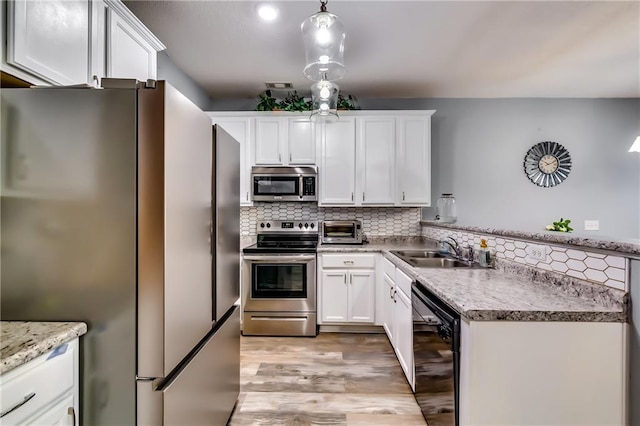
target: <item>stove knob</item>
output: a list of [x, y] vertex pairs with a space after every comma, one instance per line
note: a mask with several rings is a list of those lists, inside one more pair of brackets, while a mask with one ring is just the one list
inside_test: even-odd
[[298, 225], [300, 229], [303, 227], [302, 223], [298, 223], [300, 224]]
[[264, 222], [263, 224], [262, 222], [260, 225], [261, 228], [264, 228], [265, 226]]
[[306, 227], [304, 228], [309, 228], [309, 224], [307, 223], [306, 222], [304, 226]]
[[310, 226], [312, 229], [316, 226], [315, 225], [314, 223], [311, 223]]
[[267, 228], [270, 228], [271, 226], [270, 222], [269, 224], [268, 222], [266, 225]]

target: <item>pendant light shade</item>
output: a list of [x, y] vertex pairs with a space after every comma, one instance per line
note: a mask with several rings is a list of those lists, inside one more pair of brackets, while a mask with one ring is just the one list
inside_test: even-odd
[[640, 154], [640, 136], [638, 136], [630, 148], [628, 152], [639, 152]]
[[324, 80], [311, 85], [312, 99], [312, 105], [313, 109], [310, 118], [311, 121], [316, 122], [334, 122], [338, 120], [337, 107], [339, 88], [336, 84], [329, 81]]
[[338, 16], [326, 10], [327, 0], [320, 0], [321, 10], [304, 21], [301, 26], [306, 56], [306, 64], [303, 73], [307, 78], [314, 81], [329, 80], [337, 80], [343, 78], [346, 72], [344, 64], [344, 44], [345, 38], [344, 25]]

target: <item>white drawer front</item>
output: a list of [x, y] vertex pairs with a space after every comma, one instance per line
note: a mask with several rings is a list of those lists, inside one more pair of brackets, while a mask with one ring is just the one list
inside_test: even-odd
[[411, 287], [412, 279], [399, 269], [397, 267], [395, 275], [395, 280], [396, 288], [398, 288], [405, 293], [408, 297], [411, 297]]
[[323, 268], [341, 268], [345, 269], [356, 268], [369, 268], [373, 269], [375, 266], [375, 255], [367, 254], [354, 254], [342, 255], [344, 254], [336, 255], [331, 254], [322, 256]]
[[395, 266], [392, 262], [385, 258], [383, 258], [383, 272], [386, 274], [393, 280], [395, 279], [395, 271], [396, 267]]
[[10, 425], [19, 423], [30, 417], [43, 407], [66, 392], [70, 392], [74, 384], [74, 347], [71, 343], [67, 343], [35, 359], [0, 377], [0, 412], [4, 413], [28, 399], [23, 405], [9, 413], [0, 419], [0, 425]]

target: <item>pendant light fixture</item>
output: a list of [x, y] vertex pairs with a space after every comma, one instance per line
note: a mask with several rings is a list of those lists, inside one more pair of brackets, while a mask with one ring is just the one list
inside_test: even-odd
[[638, 136], [630, 148], [628, 152], [639, 152], [640, 154], [640, 136]]
[[306, 78], [315, 81], [327, 80], [332, 81], [343, 78], [346, 72], [344, 64], [344, 45], [345, 37], [344, 26], [340, 18], [336, 15], [327, 11], [326, 5], [329, 0], [320, 0], [320, 11], [306, 19], [301, 25], [306, 56], [306, 65], [303, 72]]
[[316, 83], [311, 86], [312, 98], [312, 105], [313, 109], [310, 118], [311, 121], [321, 123], [326, 123], [338, 121], [337, 107], [339, 88], [337, 84], [327, 80], [323, 80]]

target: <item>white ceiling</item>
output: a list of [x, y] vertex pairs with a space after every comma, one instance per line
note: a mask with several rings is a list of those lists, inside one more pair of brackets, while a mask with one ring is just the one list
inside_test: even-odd
[[[640, 97], [640, 5], [639, 1], [449, 1], [364, 1], [329, 0], [328, 10], [342, 17], [346, 28], [345, 61], [347, 76], [338, 82], [342, 92], [361, 97], [444, 97], [448, 98], [537, 97]], [[314, 0], [272, 1], [280, 10], [278, 19], [271, 23], [260, 21], [256, 13], [257, 1], [135, 1], [124, 2], [167, 47], [167, 53], [178, 66], [214, 98], [239, 98], [254, 97], [265, 88], [265, 81], [291, 81], [299, 91], [306, 92], [311, 84], [302, 74], [304, 55], [300, 25], [305, 18], [319, 10], [319, 2]]]

